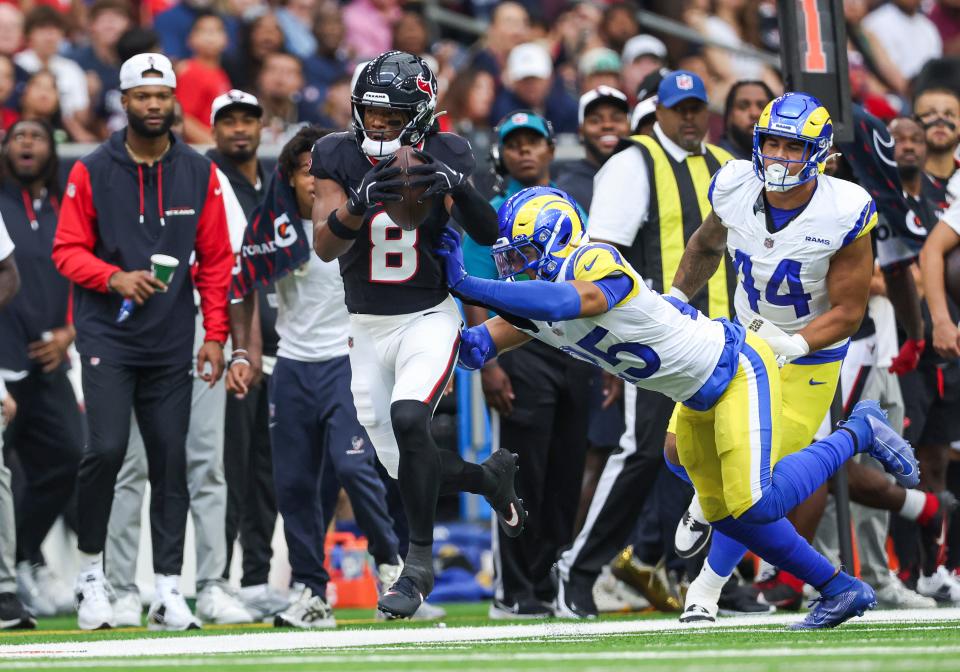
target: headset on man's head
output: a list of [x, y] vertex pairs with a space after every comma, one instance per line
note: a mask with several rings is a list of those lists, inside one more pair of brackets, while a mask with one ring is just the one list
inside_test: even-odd
[[489, 158], [494, 171], [498, 175], [503, 177], [507, 172], [502, 160], [500, 133], [502, 126], [512, 117], [518, 113], [524, 113], [536, 116], [544, 120], [548, 133], [547, 138], [548, 144], [552, 147], [556, 146], [556, 138], [553, 126], [549, 119], [538, 113], [529, 109], [520, 109], [512, 111], [499, 120], [493, 131], [493, 136], [489, 151]]

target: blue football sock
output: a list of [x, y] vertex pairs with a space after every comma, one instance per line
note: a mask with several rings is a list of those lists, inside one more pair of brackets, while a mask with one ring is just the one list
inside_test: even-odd
[[730, 576], [737, 565], [743, 557], [747, 549], [745, 545], [731, 538], [718, 530], [714, 530], [708, 555], [709, 564], [716, 574], [725, 577]]
[[772, 522], [780, 519], [806, 499], [835, 473], [855, 452], [854, 432], [843, 428], [795, 453], [782, 458], [773, 468], [769, 487], [764, 488], [761, 499], [739, 517], [741, 521], [758, 524]]
[[[770, 523], [760, 524], [752, 524], [730, 517], [712, 523], [716, 531], [721, 532], [742, 544], [768, 562], [790, 573], [815, 587], [824, 586], [835, 575], [836, 570], [824, 556], [815, 551], [805, 539], [799, 535], [788, 520], [782, 519]], [[720, 571], [710, 560], [715, 571]]]
[[672, 462], [667, 457], [665, 452], [664, 456], [664, 460], [669, 470], [682, 480], [691, 485], [693, 484], [687, 472], [683, 466]]
[[825, 597], [833, 597], [843, 592], [850, 590], [855, 587], [858, 580], [842, 571], [838, 571], [835, 576], [830, 579], [821, 586], [813, 586]]

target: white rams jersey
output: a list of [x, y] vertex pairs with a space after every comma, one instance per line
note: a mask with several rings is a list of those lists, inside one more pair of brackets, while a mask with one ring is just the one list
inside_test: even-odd
[[604, 314], [556, 323], [534, 322], [539, 331], [524, 330], [539, 340], [574, 356], [594, 364], [632, 384], [661, 393], [676, 401], [686, 401], [700, 390], [716, 368], [725, 344], [725, 330], [721, 323], [710, 319], [685, 303], [672, 303], [647, 287], [643, 280], [612, 246], [600, 243], [587, 243], [565, 261], [555, 281], [560, 282], [571, 280], [597, 281], [608, 276], [625, 275], [633, 280], [633, 289], [617, 305]]
[[[816, 188], [808, 204], [788, 223], [776, 232], [769, 226], [762, 196], [763, 184], [755, 175], [751, 161], [737, 160], [726, 163], [715, 175], [708, 194], [714, 211], [728, 230], [727, 247], [738, 277], [734, 303], [738, 320], [745, 325], [758, 315], [792, 335], [831, 308], [826, 281], [831, 259], [840, 249], [870, 232], [877, 223], [875, 204], [869, 194], [857, 184], [823, 175], [818, 176]], [[841, 346], [845, 340], [828, 347]]]

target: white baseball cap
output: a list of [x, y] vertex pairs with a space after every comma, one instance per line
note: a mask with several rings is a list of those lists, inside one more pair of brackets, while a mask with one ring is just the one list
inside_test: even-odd
[[546, 48], [539, 44], [531, 42], [519, 45], [512, 49], [507, 59], [506, 70], [507, 77], [510, 81], [515, 82], [528, 77], [547, 79], [551, 77], [553, 72], [552, 60]]
[[217, 97], [212, 103], [210, 120], [211, 126], [215, 124], [218, 115], [230, 108], [237, 107], [243, 107], [248, 109], [254, 113], [256, 117], [262, 117], [263, 109], [258, 100], [254, 95], [237, 89], [231, 89], [230, 91]]
[[641, 122], [651, 115], [655, 115], [658, 102], [657, 96], [653, 95], [639, 102], [635, 107], [631, 117], [631, 127], [633, 131], [636, 131]]
[[607, 101], [619, 107], [625, 112], [629, 112], [629, 105], [627, 96], [619, 90], [605, 85], [601, 85], [581, 95], [579, 100], [578, 115], [578, 123], [582, 125], [586, 114], [590, 106], [600, 101]]
[[622, 53], [622, 61], [625, 65], [631, 63], [641, 56], [648, 55], [652, 55], [664, 61], [667, 57], [667, 49], [664, 43], [657, 38], [651, 35], [641, 34], [630, 38], [625, 44]]
[[140, 86], [165, 86], [176, 89], [176, 76], [170, 60], [165, 55], [154, 53], [142, 53], [133, 56], [123, 63], [120, 70], [120, 90], [125, 91]]

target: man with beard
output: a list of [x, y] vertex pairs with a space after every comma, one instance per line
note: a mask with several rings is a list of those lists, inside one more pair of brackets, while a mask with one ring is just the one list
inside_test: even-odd
[[[630, 135], [629, 103], [626, 95], [617, 89], [606, 86], [600, 86], [583, 94], [579, 101], [579, 135], [586, 152], [585, 158], [565, 165], [556, 180], [557, 187], [569, 194], [584, 211], [589, 211], [592, 200], [595, 174], [614, 152], [621, 139]], [[592, 371], [590, 377], [590, 408], [588, 418], [588, 433], [589, 447], [586, 458], [578, 512], [575, 527], [581, 526], [607, 456], [615, 449], [623, 430], [622, 405], [617, 403], [622, 393], [622, 381], [599, 371]]]
[[939, 216], [960, 194], [960, 175], [957, 171], [958, 164], [955, 155], [960, 139], [960, 98], [953, 90], [942, 88], [929, 88], [917, 95], [914, 104], [914, 117], [924, 130], [927, 147], [927, 157], [923, 167], [926, 178], [924, 182], [924, 196], [933, 201]]
[[[919, 362], [915, 369], [899, 376], [908, 421], [903, 434], [914, 445], [921, 464], [921, 489], [926, 500], [939, 497], [941, 503], [951, 502], [952, 496], [946, 489], [946, 470], [949, 463], [950, 444], [960, 439], [960, 424], [956, 411], [960, 395], [960, 366], [952, 349], [940, 347], [960, 316], [955, 304], [941, 293], [939, 305], [928, 308], [926, 300], [923, 305], [924, 336], [917, 343]], [[891, 235], [878, 240], [878, 257], [885, 270], [903, 268], [909, 274], [924, 240], [934, 229], [945, 205], [936, 199], [945, 197], [945, 191], [937, 187], [944, 182], [929, 172], [931, 165], [942, 178], [949, 168], [938, 155], [931, 164], [930, 149], [935, 146], [945, 146], [950, 135], [956, 140], [956, 133], [945, 123], [958, 100], [952, 93], [927, 91], [918, 98], [919, 119], [897, 119], [889, 126], [895, 142], [895, 156], [906, 200], [911, 210], [906, 222], [911, 239], [905, 235]], [[960, 602], [960, 582], [943, 567], [944, 522], [942, 513], [922, 519], [919, 526], [894, 518], [893, 529], [894, 547], [900, 560], [901, 573], [911, 585], [916, 582], [916, 592], [941, 602]], [[909, 508], [911, 497], [920, 503], [919, 496], [909, 493], [904, 508]], [[941, 115], [930, 124], [931, 116], [931, 112]]]
[[600, 167], [613, 153], [620, 139], [630, 134], [629, 104], [626, 95], [617, 89], [606, 86], [600, 86], [583, 94], [579, 101], [579, 136], [586, 152], [585, 158], [565, 165], [556, 179], [557, 187], [567, 192], [584, 211], [589, 211], [593, 193], [593, 179]]
[[[187, 476], [191, 515], [195, 529], [197, 616], [201, 621], [219, 624], [250, 623], [253, 617], [229, 589], [223, 576], [229, 566], [226, 527], [228, 497], [224, 463], [226, 397], [222, 385], [210, 386], [200, 377], [194, 377], [191, 395], [191, 408], [186, 447], [188, 471]], [[134, 422], [123, 465], [116, 480], [113, 503], [107, 531], [106, 576], [117, 597], [113, 602], [115, 622], [118, 627], [141, 626], [142, 604], [136, 581], [136, 570], [139, 547], [142, 503], [148, 476], [148, 460], [139, 426]], [[233, 252], [238, 252], [247, 219], [226, 176], [218, 168], [217, 175], [222, 191]], [[198, 311], [195, 317], [196, 323], [194, 348], [200, 348], [203, 333], [202, 314]]]
[[[278, 337], [275, 326], [277, 315], [277, 294], [272, 283], [257, 294], [260, 330], [253, 330], [261, 339], [257, 348], [241, 349], [234, 343], [232, 359], [248, 358], [256, 375], [247, 390], [227, 396], [224, 456], [224, 468], [228, 490], [226, 524], [228, 561], [224, 576], [228, 574], [234, 541], [239, 537], [242, 549], [243, 572], [240, 595], [248, 610], [260, 618], [273, 616], [288, 607], [288, 600], [267, 584], [272, 552], [271, 542], [277, 515], [268, 428], [268, 386], [277, 355]], [[211, 112], [211, 123], [216, 147], [206, 154], [226, 176], [243, 210], [247, 222], [252, 221], [255, 209], [263, 202], [267, 181], [257, 155], [261, 139], [263, 109], [255, 95], [232, 89], [215, 100]], [[226, 386], [231, 389], [231, 379], [228, 373]]]
[[729, 152], [737, 159], [748, 159], [752, 156], [753, 129], [767, 103], [775, 97], [768, 85], [760, 80], [741, 80], [734, 84], [727, 95], [724, 111], [724, 134], [716, 144]]
[[[178, 587], [189, 498], [185, 446], [190, 414], [192, 379], [189, 373], [194, 337], [194, 288], [200, 295], [205, 334], [197, 356], [197, 374], [212, 386], [221, 377], [224, 366], [223, 346], [228, 334], [227, 293], [233, 263], [221, 185], [214, 165], [179, 141], [169, 130], [173, 122], [176, 79], [170, 60], [161, 54], [136, 54], [121, 66], [121, 88], [129, 126], [75, 164], [70, 173], [52, 255], [58, 270], [74, 284], [74, 313], [89, 431], [78, 477], [79, 548], [82, 566], [75, 585], [79, 627], [86, 630], [114, 626], [114, 614], [103, 569], [103, 553], [116, 478], [128, 446], [132, 409], [138, 421], [148, 458], [151, 487], [151, 527], [156, 596], [147, 618], [151, 629], [178, 630], [199, 627]], [[176, 259], [177, 267], [164, 281], [147, 270], [157, 254], [168, 269]]]
[[50, 257], [59, 213], [61, 192], [58, 179], [58, 162], [51, 129], [40, 121], [21, 121], [12, 126], [3, 143], [3, 157], [0, 166], [0, 205], [6, 226], [16, 246], [24, 289], [0, 314], [0, 372], [21, 410], [4, 434], [6, 448], [17, 453], [24, 482], [17, 510], [17, 568], [19, 596], [36, 616], [50, 617], [71, 600], [57, 600], [53, 578], [43, 563], [40, 547], [54, 521], [63, 511], [72, 494], [80, 460], [82, 428], [76, 397], [67, 375], [69, 368], [67, 350], [74, 338], [74, 327], [68, 323], [69, 282], [59, 275]]

